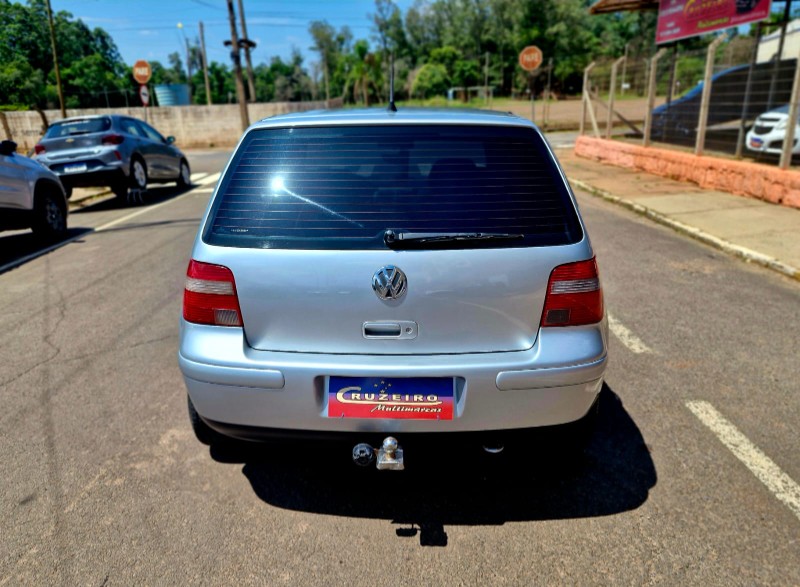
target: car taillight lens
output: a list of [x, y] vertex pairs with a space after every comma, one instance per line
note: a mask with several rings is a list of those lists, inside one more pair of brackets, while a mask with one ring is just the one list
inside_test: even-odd
[[43, 145], [39, 144], [36, 144], [34, 148], [35, 154], [39, 154], [43, 153], [47, 150], [46, 149]]
[[102, 144], [113, 145], [117, 145], [122, 143], [124, 139], [123, 135], [117, 134], [110, 134], [102, 137]]
[[600, 285], [596, 261], [593, 257], [589, 260], [561, 265], [555, 268], [550, 275], [541, 323], [541, 327], [564, 326], [574, 326], [597, 323], [602, 320], [604, 311], [602, 290]]
[[238, 301], [233, 273], [227, 267], [199, 262], [191, 260], [188, 266], [184, 293], [183, 310], [183, 316], [185, 320], [191, 323], [225, 326], [242, 326], [241, 312]]

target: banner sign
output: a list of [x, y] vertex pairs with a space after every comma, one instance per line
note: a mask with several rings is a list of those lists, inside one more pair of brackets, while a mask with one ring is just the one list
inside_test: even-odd
[[656, 36], [656, 44], [661, 44], [762, 20], [770, 16], [771, 0], [660, 0]]

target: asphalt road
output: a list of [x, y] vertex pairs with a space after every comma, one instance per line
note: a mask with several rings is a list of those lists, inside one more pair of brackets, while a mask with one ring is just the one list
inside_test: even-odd
[[[800, 507], [791, 502], [800, 476], [800, 412], [797, 335], [800, 318], [800, 285], [723, 255], [604, 202], [578, 194], [595, 245], [614, 328], [599, 429], [581, 467], [564, 470], [540, 465], [534, 457], [550, 448], [535, 445], [500, 462], [487, 462], [467, 454], [406, 454], [411, 468], [402, 474], [355, 470], [335, 445], [211, 450], [195, 441], [186, 416], [185, 391], [176, 362], [177, 330], [185, 269], [196, 229], [214, 181], [210, 182], [183, 194], [171, 187], [153, 189], [144, 205], [121, 207], [113, 200], [99, 201], [70, 214], [72, 241], [39, 257], [25, 234], [0, 235], [5, 272], [0, 275], [0, 460], [2, 467], [0, 534], [0, 585], [320, 584], [325, 585], [600, 584], [800, 585]], [[192, 166], [200, 183], [223, 166], [226, 153], [193, 153]], [[757, 449], [740, 451], [748, 445], [712, 416], [715, 410]]]

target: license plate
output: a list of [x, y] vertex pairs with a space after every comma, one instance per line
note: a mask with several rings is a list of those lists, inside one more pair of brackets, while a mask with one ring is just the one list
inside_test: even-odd
[[64, 167], [65, 173], [78, 173], [87, 171], [87, 164], [77, 164], [75, 165], [68, 165]]
[[450, 378], [386, 378], [330, 377], [328, 384], [328, 417], [335, 418], [402, 419], [427, 420], [452, 420], [454, 408], [454, 380]]
[[750, 145], [753, 147], [759, 148], [763, 145], [763, 141], [761, 139], [757, 139], [754, 138], [750, 140]]

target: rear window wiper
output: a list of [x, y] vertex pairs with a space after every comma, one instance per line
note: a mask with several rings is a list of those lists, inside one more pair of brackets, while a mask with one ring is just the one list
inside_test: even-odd
[[391, 249], [414, 248], [423, 245], [456, 243], [482, 241], [484, 242], [498, 240], [512, 240], [523, 239], [525, 235], [520, 233], [467, 232], [410, 232], [396, 231], [389, 229], [384, 232], [384, 243]]
[[68, 133], [70, 137], [71, 136], [89, 134], [94, 131], [84, 130], [81, 130], [77, 131], [71, 131]]

